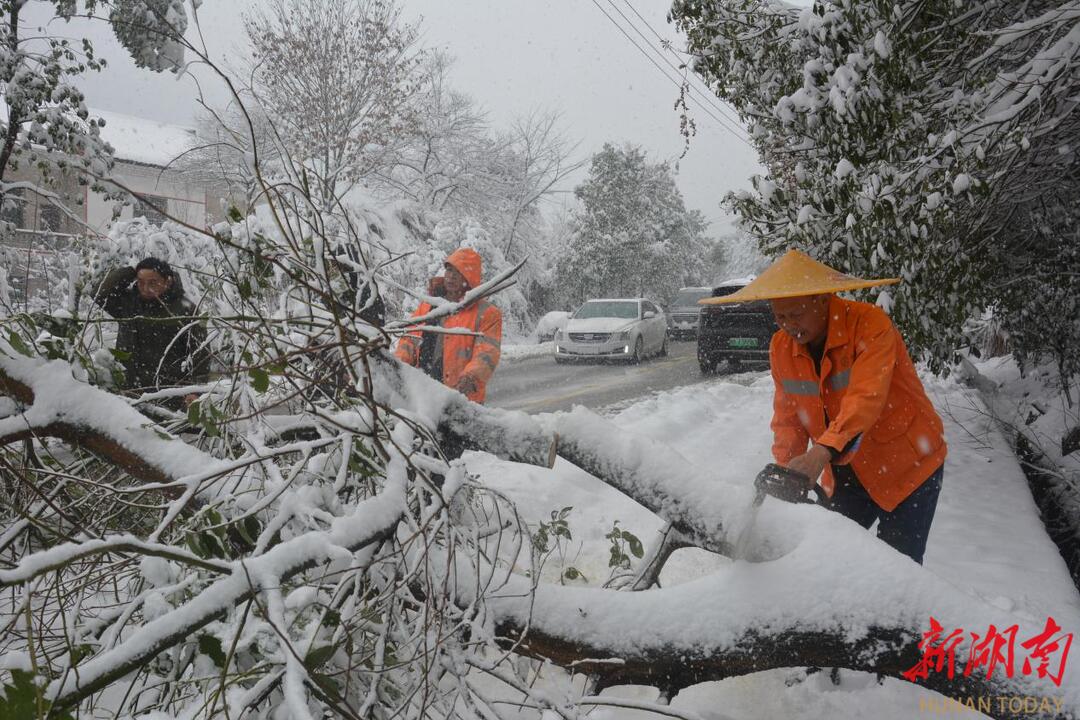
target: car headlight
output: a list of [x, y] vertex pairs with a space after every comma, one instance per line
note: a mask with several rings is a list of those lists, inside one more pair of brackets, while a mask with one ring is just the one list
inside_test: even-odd
[[617, 334], [617, 339], [621, 341], [628, 340], [630, 336], [630, 331], [624, 331]]

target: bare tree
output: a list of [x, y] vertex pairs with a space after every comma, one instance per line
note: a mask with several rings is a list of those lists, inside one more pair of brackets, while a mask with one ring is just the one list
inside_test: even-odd
[[411, 134], [417, 123], [417, 109], [413, 101], [419, 82], [418, 70], [423, 54], [416, 46], [418, 35], [416, 27], [402, 22], [395, 0], [271, 0], [267, 7], [246, 18], [245, 26], [252, 50], [252, 92], [280, 134], [282, 143], [313, 179], [322, 202], [329, 205], [357, 181], [384, 165], [400, 139]]
[[587, 159], [572, 159], [578, 144], [569, 139], [562, 127], [559, 112], [538, 110], [516, 120], [508, 134], [509, 176], [511, 180], [507, 200], [508, 219], [503, 229], [504, 251], [510, 258], [523, 252], [519, 238], [523, 229], [535, 230], [538, 218], [537, 207], [540, 201], [552, 194], [560, 183], [586, 163]]
[[538, 205], [556, 191], [560, 182], [584, 164], [572, 158], [578, 144], [567, 137], [558, 112], [538, 109], [515, 120], [507, 131], [498, 131], [472, 98], [453, 89], [449, 76], [453, 59], [441, 51], [428, 54], [423, 71], [424, 82], [419, 104], [422, 109], [418, 129], [407, 140], [393, 164], [379, 177], [385, 185], [420, 203], [456, 217], [468, 216], [484, 221], [507, 257], [521, 258], [542, 223]]

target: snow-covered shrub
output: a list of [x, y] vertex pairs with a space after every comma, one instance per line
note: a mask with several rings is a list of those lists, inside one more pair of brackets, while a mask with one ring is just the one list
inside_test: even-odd
[[564, 311], [552, 311], [545, 314], [537, 323], [534, 331], [537, 342], [544, 342], [553, 339], [556, 332], [565, 328], [570, 316], [570, 312]]

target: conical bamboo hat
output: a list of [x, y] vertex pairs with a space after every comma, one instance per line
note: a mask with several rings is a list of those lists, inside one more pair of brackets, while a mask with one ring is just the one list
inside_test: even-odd
[[898, 283], [900, 278], [876, 279], [862, 279], [838, 271], [814, 260], [804, 253], [793, 249], [777, 260], [748, 285], [729, 295], [702, 299], [698, 302], [703, 305], [737, 303], [769, 299], [817, 295]]

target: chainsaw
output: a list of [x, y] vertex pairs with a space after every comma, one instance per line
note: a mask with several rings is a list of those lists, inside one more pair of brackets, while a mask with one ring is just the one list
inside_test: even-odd
[[771, 462], [755, 478], [755, 494], [735, 544], [732, 559], [742, 559], [759, 509], [768, 494], [782, 501], [799, 504], [816, 502], [808, 496], [812, 488], [818, 499], [824, 498], [824, 491], [804, 474]]

